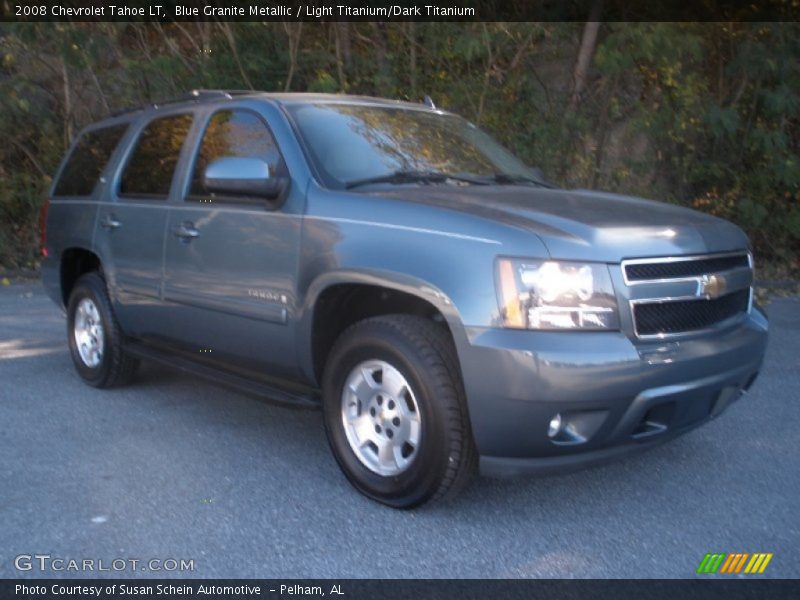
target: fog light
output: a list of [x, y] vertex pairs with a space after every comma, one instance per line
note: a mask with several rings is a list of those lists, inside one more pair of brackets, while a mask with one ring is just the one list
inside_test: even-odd
[[553, 438], [560, 432], [562, 424], [562, 419], [560, 414], [556, 414], [551, 420], [549, 424], [548, 433], [548, 437]]

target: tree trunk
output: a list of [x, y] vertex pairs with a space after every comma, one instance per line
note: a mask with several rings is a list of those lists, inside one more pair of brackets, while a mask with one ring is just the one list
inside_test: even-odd
[[230, 27], [229, 23], [220, 21], [219, 25], [227, 41], [242, 79], [248, 89], [253, 90], [254, 88], [248, 76], [240, 59], [237, 48], [234, 33]]
[[389, 50], [385, 27], [382, 22], [371, 22], [375, 35], [374, 41], [377, 52], [376, 61], [378, 68], [375, 79], [376, 94], [382, 96], [387, 96], [391, 95], [389, 90], [392, 84], [391, 66], [389, 62]]
[[416, 23], [410, 20], [407, 24], [408, 29], [407, 34], [409, 41], [409, 71], [410, 95], [412, 100], [417, 100], [417, 63], [416, 30]]
[[61, 61], [61, 67], [64, 102], [64, 147], [67, 148], [71, 144], [73, 136], [72, 117], [72, 105], [69, 74], [66, 64], [62, 56]]
[[483, 83], [479, 97], [476, 119], [476, 123], [480, 123], [483, 115], [485, 104], [485, 99], [490, 87], [490, 82], [494, 65], [494, 59], [490, 36], [486, 24], [483, 22], [483, 34], [487, 57], [487, 63], [484, 72]]
[[295, 24], [291, 23], [283, 23], [288, 37], [289, 45], [289, 65], [284, 91], [286, 92], [290, 91], [292, 82], [296, 68], [298, 51], [302, 33], [302, 27], [303, 23], [302, 21]]
[[341, 23], [333, 23], [333, 30], [335, 46], [336, 63], [339, 82], [339, 90], [346, 93], [348, 86], [345, 71], [345, 62], [343, 50], [343, 39]]
[[584, 29], [576, 63], [573, 74], [573, 88], [569, 104], [569, 108], [572, 112], [576, 109], [580, 101], [580, 97], [585, 87], [588, 72], [596, 47], [597, 37], [600, 24], [599, 20], [602, 10], [602, 0], [595, 0], [590, 11], [590, 21], [586, 22]]
[[344, 65], [346, 70], [349, 70], [352, 65], [352, 48], [350, 26], [350, 22], [336, 22], [338, 38], [341, 45], [341, 49]]

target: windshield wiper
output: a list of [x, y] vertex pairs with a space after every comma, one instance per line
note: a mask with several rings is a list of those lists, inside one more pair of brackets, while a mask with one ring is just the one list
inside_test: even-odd
[[540, 179], [531, 176], [503, 173], [497, 173], [491, 178], [494, 182], [502, 185], [529, 184], [547, 188], [554, 188], [555, 186]]
[[435, 171], [409, 170], [398, 170], [393, 172], [378, 176], [354, 180], [345, 183], [345, 188], [349, 189], [363, 185], [383, 183], [398, 184], [419, 182], [420, 183], [440, 183], [451, 180], [478, 185], [486, 185], [489, 183], [475, 177], [471, 177], [455, 174], [451, 174]]

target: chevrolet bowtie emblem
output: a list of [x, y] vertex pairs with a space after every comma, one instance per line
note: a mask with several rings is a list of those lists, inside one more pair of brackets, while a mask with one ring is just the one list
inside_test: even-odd
[[703, 275], [699, 280], [698, 290], [697, 295], [711, 299], [715, 299], [725, 294], [727, 287], [727, 282], [724, 276], [720, 275]]

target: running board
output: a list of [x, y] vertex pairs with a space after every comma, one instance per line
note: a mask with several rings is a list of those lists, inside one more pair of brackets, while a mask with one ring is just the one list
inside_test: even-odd
[[292, 391], [265, 382], [255, 381], [220, 368], [206, 364], [202, 364], [184, 357], [178, 353], [167, 352], [141, 342], [126, 339], [125, 352], [137, 358], [154, 361], [188, 374], [195, 375], [226, 388], [241, 392], [272, 404], [290, 407], [310, 409], [320, 409], [320, 402], [312, 390], [307, 393]]

